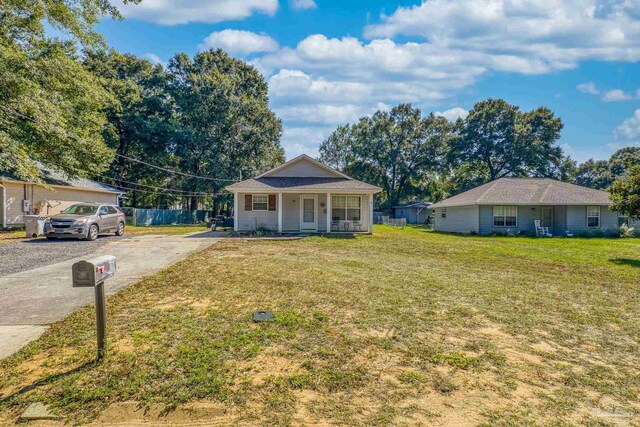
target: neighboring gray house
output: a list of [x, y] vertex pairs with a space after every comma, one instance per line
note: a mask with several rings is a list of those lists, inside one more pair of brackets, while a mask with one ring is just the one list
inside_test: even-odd
[[[628, 219], [609, 209], [611, 204], [607, 192], [584, 187], [547, 178], [501, 178], [431, 205], [435, 211], [434, 230], [447, 232], [489, 234], [493, 232], [504, 233], [509, 229], [512, 233], [527, 232], [535, 232], [535, 220], [541, 220], [541, 226], [548, 227], [551, 234], [563, 236], [568, 232], [577, 233], [595, 230], [616, 230], [624, 223], [629, 223]], [[632, 226], [640, 226], [631, 222]]]
[[249, 231], [262, 227], [283, 232], [357, 232], [371, 233], [373, 229], [373, 195], [381, 191], [380, 188], [354, 179], [323, 164], [306, 155], [302, 155], [256, 177], [229, 185], [225, 188], [234, 194], [234, 231]]
[[406, 218], [408, 224], [427, 224], [427, 219], [431, 217], [432, 211], [431, 207], [432, 203], [423, 201], [414, 201], [408, 203], [400, 204], [392, 207], [393, 211], [393, 217], [397, 219]]

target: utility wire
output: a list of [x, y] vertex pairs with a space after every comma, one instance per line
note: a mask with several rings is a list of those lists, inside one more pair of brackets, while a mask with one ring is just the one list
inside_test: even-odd
[[216, 193], [206, 194], [179, 194], [167, 192], [144, 190], [133, 188], [123, 186], [119, 185], [102, 183], [100, 182], [102, 184], [124, 190], [138, 192], [153, 194], [162, 194], [171, 196], [190, 197], [207, 197], [216, 195]]
[[175, 170], [162, 167], [148, 163], [144, 161], [127, 156], [117, 153], [115, 155], [122, 158], [135, 162], [166, 172], [184, 176], [192, 178], [208, 180], [215, 181], [236, 182], [239, 180], [235, 179], [214, 178], [210, 177], [200, 176]]
[[[233, 179], [215, 178], [196, 175], [162, 167], [148, 163], [144, 161], [127, 156], [115, 152], [116, 156], [154, 168], [166, 172], [193, 178], [214, 181], [233, 182], [237, 182], [237, 179]], [[41, 123], [39, 120], [32, 118], [4, 105], [0, 105], [0, 108], [17, 116], [34, 123]], [[70, 133], [66, 133], [71, 137], [83, 143], [88, 144], [87, 142]]]
[[213, 193], [192, 191], [176, 189], [171, 188], [159, 187], [154, 186], [146, 184], [138, 183], [115, 178], [111, 178], [112, 180], [127, 184], [146, 187], [152, 188], [158, 190], [164, 190], [174, 192], [183, 193], [196, 194], [209, 195]]

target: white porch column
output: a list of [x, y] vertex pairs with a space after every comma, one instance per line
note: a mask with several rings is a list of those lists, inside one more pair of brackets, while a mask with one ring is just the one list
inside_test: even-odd
[[373, 199], [374, 195], [375, 194], [371, 193], [369, 195], [369, 233], [373, 233]]
[[281, 233], [283, 229], [282, 225], [283, 209], [283, 195], [280, 191], [277, 195], [277, 204], [278, 224], [278, 232]]
[[238, 199], [238, 193], [234, 191], [234, 203], [233, 207], [234, 227], [234, 231], [238, 231], [238, 217], [240, 209], [239, 210]]
[[327, 200], [326, 205], [327, 209], [326, 220], [326, 232], [329, 233], [331, 232], [331, 226], [332, 218], [331, 219], [332, 212], [331, 214], [332, 207], [331, 202], [332, 204], [331, 196], [332, 198], [331, 193], [327, 193]]

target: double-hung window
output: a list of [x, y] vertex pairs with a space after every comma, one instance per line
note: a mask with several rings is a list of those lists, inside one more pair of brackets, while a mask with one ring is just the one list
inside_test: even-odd
[[361, 221], [362, 216], [361, 213], [362, 200], [361, 196], [333, 195], [331, 202], [331, 212], [332, 220], [337, 221]]
[[600, 225], [600, 206], [587, 206], [586, 211], [587, 209], [587, 226], [591, 228], [599, 227]]
[[624, 225], [628, 226], [629, 224], [629, 217], [621, 214], [619, 214], [618, 219], [618, 226], [621, 227]]
[[268, 195], [266, 194], [254, 194], [252, 197], [252, 210], [255, 211], [267, 211], [268, 209]]
[[518, 209], [517, 206], [493, 206], [493, 227], [517, 227], [517, 213]]

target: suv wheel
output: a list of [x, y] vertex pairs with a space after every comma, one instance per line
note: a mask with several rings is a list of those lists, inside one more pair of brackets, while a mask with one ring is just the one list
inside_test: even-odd
[[117, 229], [115, 233], [116, 236], [120, 236], [124, 235], [125, 228], [125, 224], [123, 222], [119, 222]]
[[99, 232], [98, 226], [96, 224], [92, 224], [89, 228], [87, 235], [87, 240], [92, 241], [96, 240], [98, 236]]

